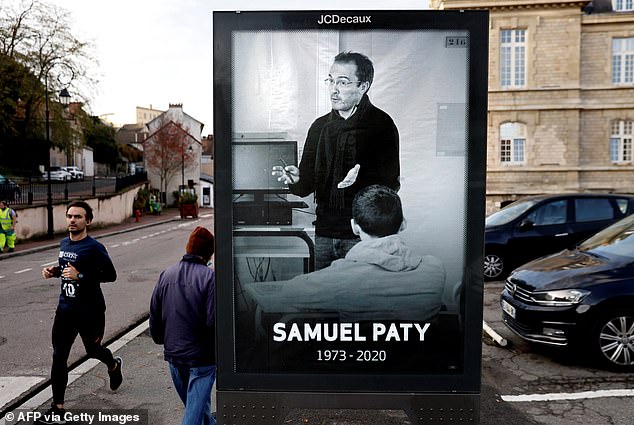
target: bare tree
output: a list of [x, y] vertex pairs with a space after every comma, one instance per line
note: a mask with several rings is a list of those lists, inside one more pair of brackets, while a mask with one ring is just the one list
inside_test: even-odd
[[193, 164], [196, 158], [196, 151], [188, 148], [197, 141], [183, 128], [181, 123], [176, 122], [168, 119], [164, 114], [160, 119], [158, 129], [143, 142], [144, 155], [147, 168], [160, 176], [160, 191], [166, 192], [173, 178]]
[[[97, 60], [92, 56], [93, 44], [79, 39], [73, 35], [70, 24], [70, 15], [68, 11], [51, 3], [40, 0], [20, 0], [11, 4], [3, 3], [0, 7], [0, 55], [23, 66], [43, 84], [46, 83], [50, 92], [57, 92], [67, 87], [77, 101], [88, 102], [88, 94], [95, 88], [97, 80], [89, 71], [96, 68]], [[27, 128], [32, 125], [35, 114], [40, 113], [44, 99], [44, 90], [26, 88], [20, 93], [25, 112], [24, 122]]]

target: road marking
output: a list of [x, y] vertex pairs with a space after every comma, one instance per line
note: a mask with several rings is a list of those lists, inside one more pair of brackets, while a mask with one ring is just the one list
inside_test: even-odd
[[49, 262], [41, 265], [40, 267], [45, 267], [59, 263], [58, 262], [58, 260], [54, 260], [56, 261]]
[[584, 399], [588, 399], [610, 397], [634, 397], [634, 389], [617, 389], [613, 390], [608, 390], [586, 391], [575, 393], [553, 393], [541, 394], [519, 395], [502, 395], [501, 400], [509, 402], [522, 402], [545, 401], [575, 400]]
[[27, 272], [33, 270], [32, 268], [29, 268], [25, 269], [14, 272], [14, 274], [19, 274]]
[[5, 278], [5, 276], [0, 276], [0, 280], [1, 279]]
[[113, 244], [115, 245], [110, 245], [110, 248], [116, 248], [120, 246], [120, 244]]

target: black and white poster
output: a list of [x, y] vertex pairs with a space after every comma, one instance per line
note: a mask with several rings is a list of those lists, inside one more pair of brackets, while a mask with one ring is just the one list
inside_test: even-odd
[[214, 14], [214, 54], [216, 173], [216, 209], [219, 364], [219, 385], [227, 388], [374, 391], [478, 391], [479, 385], [482, 280], [480, 274], [484, 209], [484, 168], [486, 141], [486, 15], [479, 12], [223, 12]]

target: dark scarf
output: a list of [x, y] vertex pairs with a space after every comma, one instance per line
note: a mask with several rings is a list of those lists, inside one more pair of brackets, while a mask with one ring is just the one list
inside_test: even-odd
[[315, 163], [315, 175], [317, 179], [317, 197], [325, 201], [325, 195], [329, 194], [328, 199], [328, 207], [336, 209], [342, 209], [346, 208], [345, 195], [346, 189], [337, 189], [337, 184], [342, 181], [348, 172], [357, 163], [356, 144], [360, 134], [369, 133], [371, 124], [364, 121], [364, 117], [371, 105], [368, 97], [364, 94], [354, 114], [347, 119], [343, 119], [335, 109], [329, 114], [327, 122], [324, 126], [319, 137]]

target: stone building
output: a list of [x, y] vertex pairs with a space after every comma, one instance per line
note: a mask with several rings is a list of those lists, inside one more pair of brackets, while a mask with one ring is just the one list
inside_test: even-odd
[[488, 9], [490, 14], [489, 37], [489, 74], [487, 164], [487, 213], [494, 212], [508, 202], [526, 195], [563, 192], [607, 192], [634, 193], [634, 163], [632, 149], [634, 114], [634, 9], [631, 0], [597, 0], [593, 2], [570, 0], [431, 0], [431, 9]]
[[[182, 189], [187, 186], [193, 187], [198, 195], [199, 205], [202, 201], [202, 188], [200, 180], [201, 172], [201, 156], [203, 147], [201, 141], [204, 124], [185, 113], [182, 104], [169, 104], [169, 109], [150, 121], [146, 125], [148, 133], [147, 138], [143, 141], [145, 168], [152, 188], [158, 188], [165, 193], [164, 200], [169, 205], [175, 202], [174, 192]], [[162, 158], [157, 159], [158, 166], [149, 166], [148, 149], [149, 144], [164, 144], [163, 148], [154, 151]]]

